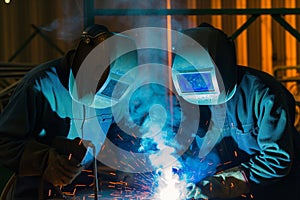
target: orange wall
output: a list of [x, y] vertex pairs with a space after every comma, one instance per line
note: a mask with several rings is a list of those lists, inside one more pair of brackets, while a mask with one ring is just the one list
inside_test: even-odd
[[[83, 27], [83, 10], [82, 8], [83, 0], [24, 0], [20, 1], [16, 0], [11, 0], [11, 4], [6, 4], [1, 0], [0, 5], [0, 61], [7, 61], [12, 55], [25, 41], [34, 31], [31, 24], [45, 28], [44, 33], [64, 51], [74, 47]], [[272, 75], [274, 66], [283, 65], [297, 65], [300, 61], [299, 43], [294, 38], [269, 16], [260, 16], [254, 23], [236, 39], [237, 54], [238, 64], [249, 66], [268, 72]], [[185, 1], [173, 0], [169, 0], [171, 8], [277, 8], [300, 8], [300, 2], [296, 0], [283, 1], [279, 0], [213, 0], [209, 1], [205, 0], [189, 0]], [[202, 22], [206, 22], [211, 23], [217, 27], [221, 28], [229, 35], [233, 34], [235, 30], [245, 22], [249, 16], [243, 15], [214, 16], [206, 15], [204, 16], [171, 16], [172, 28], [177, 30], [196, 26]], [[107, 26], [114, 31], [122, 31], [141, 26], [166, 26], [167, 18], [163, 16], [103, 16], [95, 18], [96, 22]], [[19, 62], [25, 62], [40, 63], [61, 56], [42, 38], [38, 34], [14, 61]], [[151, 8], [155, 9], [166, 8], [167, 4], [167, 0], [140, 1], [132, 0], [113, 0], [95, 0], [95, 7], [100, 8]], [[299, 16], [293, 15], [286, 15], [284, 18], [294, 27], [299, 29], [300, 25], [300, 20]]]

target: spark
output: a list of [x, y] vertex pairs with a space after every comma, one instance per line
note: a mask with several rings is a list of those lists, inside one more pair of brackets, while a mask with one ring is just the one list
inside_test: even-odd
[[84, 184], [76, 184], [75, 187], [86, 187], [88, 185]]
[[133, 153], [131, 150], [129, 151], [132, 156], [135, 157], [134, 151]]
[[234, 151], [234, 152], [235, 157], [239, 156], [238, 155], [237, 151]]
[[82, 172], [92, 173], [92, 170], [83, 169]]
[[136, 139], [137, 139], [137, 136], [133, 133], [135, 132], [132, 132], [132, 136]]
[[116, 135], [120, 138], [119, 139], [123, 141], [124, 139], [118, 134]]
[[181, 190], [185, 184], [186, 183], [184, 183], [180, 181], [178, 176], [172, 172], [172, 168], [166, 168], [162, 173], [162, 177], [160, 177], [159, 184], [159, 191], [157, 195], [157, 198], [161, 200], [169, 199], [178, 200], [180, 199], [181, 195]]
[[90, 187], [94, 186], [94, 183], [92, 183], [88, 186]]
[[227, 161], [229, 162], [225, 162], [224, 165], [227, 165], [232, 163], [232, 161]]

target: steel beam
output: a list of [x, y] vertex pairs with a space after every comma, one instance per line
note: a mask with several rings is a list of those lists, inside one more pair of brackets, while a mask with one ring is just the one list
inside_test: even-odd
[[272, 15], [271, 15], [273, 19], [277, 22], [286, 30], [292, 35], [299, 41], [300, 41], [300, 36], [299, 32], [295, 29], [287, 22], [278, 14], [274, 15], [276, 14]]
[[36, 29], [25, 41], [21, 46], [8, 60], [10, 62], [14, 60], [17, 56], [18, 55], [23, 51], [23, 50], [31, 41], [36, 35], [38, 32]]
[[37, 33], [43, 38], [44, 38], [45, 41], [49, 44], [57, 51], [62, 55], [66, 54], [65, 53], [65, 52], [58, 47], [53, 41], [52, 43], [52, 40], [41, 31], [39, 27], [38, 27], [33, 24], [30, 25], [37, 31]]
[[300, 14], [300, 9], [296, 8], [281, 8], [259, 9], [254, 8], [246, 9], [95, 9], [91, 7], [91, 0], [85, 0], [85, 8], [86, 8], [85, 12], [91, 12], [90, 14], [86, 14], [86, 16], [112, 16], [147, 15], [269, 15], [278, 14], [282, 15], [293, 14]]
[[235, 40], [238, 36], [239, 35], [253, 23], [260, 15], [255, 15], [257, 14], [253, 15], [245, 22], [245, 23], [230, 36], [230, 39]]
[[84, 9], [84, 27], [86, 27], [95, 23], [95, 19], [94, 18], [96, 14], [95, 13], [94, 4], [94, 0], [84, 0], [83, 11]]
[[258, 16], [263, 15], [270, 15], [281, 25], [295, 37], [300, 42], [300, 36], [299, 32], [289, 25], [285, 20], [280, 17], [282, 15], [296, 14], [300, 14], [300, 8], [273, 8], [259, 9], [255, 8], [237, 9], [175, 9], [94, 9], [94, 0], [84, 0], [84, 27], [94, 24], [95, 20], [95, 16], [133, 16], [156, 15], [252, 15], [239, 29], [235, 31], [231, 37], [233, 40], [246, 29], [248, 28], [251, 23], [255, 21]]
[[4, 97], [14, 90], [17, 85], [18, 85], [21, 80], [19, 80], [13, 83], [7, 87], [0, 91], [0, 99]]

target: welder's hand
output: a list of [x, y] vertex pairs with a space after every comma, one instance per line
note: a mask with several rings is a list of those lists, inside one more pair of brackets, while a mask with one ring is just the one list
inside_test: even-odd
[[47, 165], [43, 173], [42, 178], [46, 181], [53, 184], [55, 186], [65, 186], [71, 183], [81, 172], [83, 168], [78, 161], [73, 158], [69, 159], [67, 156], [59, 154], [54, 149], [50, 148], [49, 152]]
[[141, 179], [138, 179], [136, 178], [134, 173], [124, 172], [118, 171], [117, 173], [117, 177], [119, 181], [120, 182], [121, 182], [125, 185], [131, 188], [137, 188], [139, 184], [136, 183]]
[[92, 145], [91, 141], [87, 140], [84, 140], [78, 137], [77, 137], [73, 139], [69, 139], [65, 137], [56, 137], [52, 142], [51, 148], [52, 146], [58, 153], [63, 155], [68, 156], [71, 154], [76, 160], [81, 162], [85, 156], [87, 152], [87, 147]]
[[203, 195], [201, 192], [201, 188], [197, 186], [195, 185], [197, 184], [192, 183], [188, 183], [185, 189], [184, 195], [185, 194], [183, 198], [188, 199], [207, 199], [207, 196]]
[[216, 198], [232, 198], [240, 196], [249, 192], [250, 191], [249, 184], [245, 175], [242, 170], [238, 167], [236, 167], [223, 171], [223, 172], [207, 178], [196, 184], [196, 188], [199, 187], [201, 192], [201, 195], [206, 196], [207, 199]]

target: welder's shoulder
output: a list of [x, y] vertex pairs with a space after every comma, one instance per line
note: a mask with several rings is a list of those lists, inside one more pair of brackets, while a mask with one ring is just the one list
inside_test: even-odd
[[252, 80], [254, 84], [258, 84], [263, 85], [271, 89], [275, 89], [278, 91], [286, 90], [282, 84], [277, 80], [276, 81], [275, 77], [263, 71], [250, 67], [238, 66], [238, 72], [240, 79], [243, 79], [248, 78]]
[[253, 76], [251, 77], [257, 80], [257, 81], [261, 81], [263, 83], [267, 85], [276, 85], [280, 84], [273, 76], [265, 72], [251, 67], [239, 66], [238, 67], [238, 74], [241, 76]]
[[238, 75], [241, 82], [241, 79], [244, 83], [248, 83], [243, 85], [245, 86], [246, 84], [247, 88], [251, 88], [255, 91], [256, 90], [260, 90], [261, 92], [268, 91], [269, 94], [274, 94], [278, 98], [283, 101], [289, 102], [291, 105], [295, 103], [293, 102], [295, 101], [293, 96], [282, 83], [275, 79], [275, 77], [263, 71], [255, 69], [251, 67], [238, 66]]
[[56, 68], [61, 64], [63, 58], [59, 58], [57, 59], [51, 60], [45, 63], [43, 63], [30, 70], [23, 78], [21, 83], [24, 85], [31, 86], [35, 84], [38, 81], [49, 79], [52, 76], [57, 76]]

